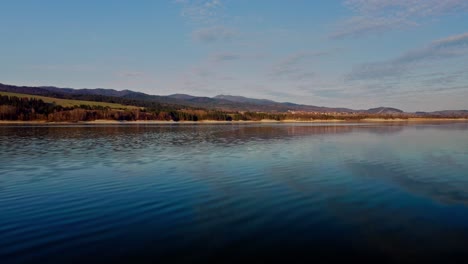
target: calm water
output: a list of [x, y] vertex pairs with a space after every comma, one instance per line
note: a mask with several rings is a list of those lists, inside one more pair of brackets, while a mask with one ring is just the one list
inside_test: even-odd
[[301, 124], [151, 125], [63, 126], [0, 126], [0, 263], [32, 263], [147, 262], [176, 261], [205, 263], [211, 261], [236, 263], [252, 259], [293, 261], [306, 260], [363, 260], [385, 262], [439, 262], [468, 257], [468, 123], [406, 125], [384, 124]]

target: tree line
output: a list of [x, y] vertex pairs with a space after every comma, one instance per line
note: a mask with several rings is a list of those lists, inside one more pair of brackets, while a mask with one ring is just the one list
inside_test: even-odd
[[410, 117], [403, 115], [386, 115], [364, 114], [360, 113], [354, 114], [294, 113], [275, 113], [253, 112], [228, 112], [217, 110], [211, 110], [191, 108], [173, 107], [152, 102], [145, 102], [149, 106], [136, 109], [119, 110], [103, 106], [77, 105], [70, 107], [65, 107], [52, 103], [47, 103], [40, 99], [14, 96], [0, 96], [0, 120], [36, 121], [63, 122], [91, 121], [103, 119], [105, 120], [128, 121], [144, 120], [175, 121], [200, 121], [204, 120], [227, 121], [258, 121], [266, 119], [279, 121], [288, 120], [308, 121], [316, 119], [325, 120], [329, 119], [356, 120], [373, 117], [386, 118], [405, 118]]
[[59, 122], [64, 121], [92, 121], [100, 119], [123, 121], [150, 120], [171, 121], [182, 121], [217, 120], [232, 120], [228, 113], [220, 111], [210, 111], [195, 109], [182, 109], [179, 107], [171, 107], [167, 105], [164, 106], [153, 102], [147, 102], [148, 108], [122, 110], [112, 109], [110, 107], [83, 105], [76, 105], [72, 107], [65, 107], [52, 103], [47, 103], [40, 99], [14, 96], [0, 96], [0, 120], [37, 121]]

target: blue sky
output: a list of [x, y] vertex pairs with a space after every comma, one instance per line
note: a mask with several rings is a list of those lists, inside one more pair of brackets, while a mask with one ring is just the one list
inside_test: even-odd
[[468, 0], [350, 0], [336, 1], [282, 0], [175, 0], [143, 1], [103, 0], [99, 1], [27, 0], [2, 0], [0, 6], [0, 83], [20, 85], [52, 85], [60, 87], [129, 89], [154, 94], [186, 93], [201, 96], [228, 94], [324, 106], [339, 106], [360, 109], [381, 106], [393, 106], [407, 111], [453, 109], [468, 109]]

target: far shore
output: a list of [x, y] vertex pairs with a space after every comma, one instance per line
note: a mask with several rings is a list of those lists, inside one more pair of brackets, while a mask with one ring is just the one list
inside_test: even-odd
[[0, 125], [23, 124], [41, 124], [45, 125], [64, 124], [232, 124], [255, 123], [358, 123], [367, 122], [371, 123], [376, 122], [386, 122], [384, 123], [395, 122], [401, 123], [408, 122], [414, 123], [412, 122], [449, 121], [458, 121], [467, 122], [468, 118], [410, 118], [406, 119], [398, 118], [391, 119], [377, 118], [364, 118], [366, 119], [354, 120], [328, 119], [300, 120], [283, 120], [279, 121], [266, 119], [258, 121], [221, 121], [213, 120], [191, 121], [170, 121], [148, 120], [127, 121], [107, 120], [82, 121], [74, 122], [70, 121], [58, 122], [36, 121], [20, 121], [0, 120]]

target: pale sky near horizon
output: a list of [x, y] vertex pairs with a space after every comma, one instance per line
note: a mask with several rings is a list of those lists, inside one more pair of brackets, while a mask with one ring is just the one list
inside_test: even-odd
[[447, 109], [468, 109], [468, 0], [344, 0], [340, 1], [282, 0], [160, 0], [156, 1], [106, 0], [98, 1], [90, 0], [74, 1], [52, 0], [1, 0], [0, 5], [0, 83], [18, 85], [126, 89], [161, 95], [184, 93], [200, 96], [227, 94], [322, 106], [364, 109], [380, 106], [396, 107], [406, 111], [429, 111]]

